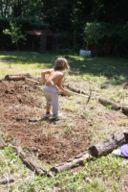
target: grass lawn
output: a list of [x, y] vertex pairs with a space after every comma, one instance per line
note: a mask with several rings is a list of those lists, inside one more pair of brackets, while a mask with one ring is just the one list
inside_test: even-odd
[[[118, 83], [123, 81], [128, 75], [128, 69], [127, 65], [128, 59], [120, 58], [105, 58], [107, 57], [101, 58], [96, 57], [92, 58], [84, 58], [77, 56], [79, 55], [68, 54], [71, 67], [71, 69], [77, 71], [80, 75], [81, 76], [85, 75], [85, 78], [91, 78], [92, 76], [97, 77], [103, 76], [104, 77], [109, 77], [113, 80], [115, 79]], [[66, 56], [63, 54], [56, 53], [47, 54], [49, 53], [42, 54], [34, 52], [1, 52], [0, 55], [0, 76], [10, 73], [14, 74], [18, 72], [28, 72], [34, 74], [39, 74], [41, 68], [48, 68], [53, 66], [54, 62], [55, 59], [59, 56]]]
[[[112, 154], [107, 155], [89, 162], [85, 162], [84, 166], [59, 174], [53, 178], [43, 177], [37, 176], [25, 167], [18, 156], [15, 153], [10, 142], [8, 140], [8, 146], [0, 150], [0, 179], [13, 177], [16, 179], [14, 184], [0, 185], [0, 191], [3, 192], [7, 191], [11, 192], [84, 192], [125, 192], [124, 186], [126, 181], [128, 180], [128, 160], [121, 158], [112, 156]], [[76, 82], [79, 85], [80, 89], [84, 89], [88, 92], [90, 88], [92, 89], [95, 94], [102, 95], [105, 97], [110, 98], [117, 102], [128, 104], [128, 89], [123, 89], [123, 84], [128, 78], [128, 58], [93, 57], [89, 58], [84, 58], [77, 55], [68, 53], [69, 61], [71, 68], [71, 73], [67, 75], [66, 81]], [[109, 106], [106, 108], [97, 104], [95, 100], [90, 101], [88, 106], [82, 108], [81, 111], [75, 105], [83, 102], [82, 98], [74, 98], [63, 105], [64, 108], [68, 110], [74, 111], [78, 114], [82, 114], [87, 123], [91, 125], [90, 136], [91, 134], [91, 144], [97, 143], [110, 136], [111, 133], [119, 131], [121, 132], [128, 127], [128, 118], [125, 116], [121, 116], [119, 112], [112, 111]], [[8, 74], [12, 74], [29, 73], [33, 75], [39, 76], [42, 68], [48, 68], [52, 67], [55, 59], [59, 56], [66, 56], [61, 53], [47, 53], [43, 54], [32, 52], [0, 52], [0, 77], [2, 78]], [[0, 133], [0, 137], [4, 137], [7, 141], [9, 137], [2, 132]], [[67, 130], [70, 135], [69, 125]], [[2, 124], [0, 120], [0, 129]]]

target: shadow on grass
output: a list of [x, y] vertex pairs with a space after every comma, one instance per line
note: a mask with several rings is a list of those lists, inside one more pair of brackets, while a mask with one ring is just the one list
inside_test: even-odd
[[[106, 76], [110, 84], [120, 84], [127, 80], [128, 78], [128, 60], [127, 58], [123, 58], [103, 57], [97, 57], [83, 58], [77, 55], [69, 54], [69, 52], [66, 56], [67, 56], [71, 67], [71, 70], [77, 74], [82, 75], [87, 74], [95, 76]], [[36, 64], [39, 69], [42, 65], [43, 65], [49, 68], [53, 66], [54, 62], [54, 61], [59, 55], [65, 56], [64, 53], [63, 54], [55, 53], [48, 53], [28, 52], [1, 52], [0, 55], [3, 55], [0, 58], [1, 61], [6, 63], [21, 64]]]
[[2, 57], [0, 59], [2, 62], [8, 63], [19, 64], [19, 63], [26, 64], [32, 64], [36, 63], [36, 66], [38, 63], [39, 67], [40, 67], [41, 64], [52, 65], [52, 63], [53, 63], [56, 56], [56, 54], [52, 54], [51, 52], [51, 54], [47, 53], [43, 54], [36, 52], [1, 52], [0, 55], [2, 55]]
[[83, 58], [82, 61], [80, 57], [74, 58], [75, 57], [70, 57], [70, 63], [71, 67], [73, 70], [74, 71], [79, 72], [77, 73], [81, 75], [85, 74], [89, 74], [95, 76], [103, 76], [107, 77], [107, 81], [111, 84], [112, 84], [116, 85], [121, 84], [127, 80], [128, 80], [128, 59], [122, 58], [105, 57], [101, 57]]

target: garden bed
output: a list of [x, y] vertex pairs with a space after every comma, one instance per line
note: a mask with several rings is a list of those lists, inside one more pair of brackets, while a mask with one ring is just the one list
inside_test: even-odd
[[[66, 107], [66, 103], [69, 99], [65, 97], [61, 97], [60, 99], [62, 115], [62, 119], [56, 122], [42, 121], [38, 120], [43, 116], [45, 108], [45, 99], [41, 90], [37, 85], [33, 85], [28, 83], [24, 81], [10, 81], [2, 80], [0, 83], [0, 126], [5, 134], [12, 139], [17, 141], [21, 146], [26, 148], [33, 152], [42, 160], [47, 163], [52, 164], [65, 161], [75, 156], [84, 151], [89, 147], [90, 143], [90, 136], [89, 131], [90, 127], [88, 123], [79, 113], [75, 113], [75, 108], [71, 107]], [[77, 104], [81, 107], [80, 103]]]

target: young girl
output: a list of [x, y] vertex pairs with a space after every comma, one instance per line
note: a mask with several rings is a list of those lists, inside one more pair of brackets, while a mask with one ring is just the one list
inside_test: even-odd
[[46, 98], [47, 103], [46, 108], [46, 113], [44, 117], [47, 118], [49, 118], [52, 111], [52, 115], [51, 119], [54, 120], [58, 119], [58, 111], [59, 107], [58, 98], [58, 93], [61, 93], [66, 96], [69, 96], [70, 94], [67, 90], [63, 88], [62, 83], [62, 82], [64, 78], [64, 70], [65, 70], [69, 69], [69, 65], [67, 60], [65, 58], [61, 57], [60, 57], [55, 61], [55, 65], [53, 69], [46, 69], [41, 72], [41, 76], [43, 84], [45, 85], [44, 88], [44, 94]]

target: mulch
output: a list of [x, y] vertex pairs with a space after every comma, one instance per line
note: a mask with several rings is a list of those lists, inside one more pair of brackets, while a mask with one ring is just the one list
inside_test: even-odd
[[[80, 153], [85, 151], [90, 145], [90, 141], [89, 126], [85, 119], [81, 117], [76, 113], [72, 113], [72, 111], [67, 111], [63, 105], [62, 110], [63, 117], [59, 121], [53, 122], [48, 121], [40, 120], [44, 113], [45, 107], [45, 99], [43, 93], [40, 88], [36, 85], [30, 85], [23, 81], [10, 81], [2, 80], [0, 83], [0, 129], [5, 135], [13, 140], [16, 140], [21, 146], [26, 148], [33, 152], [43, 161], [50, 164], [61, 162], [65, 161], [72, 158]], [[67, 101], [64, 97], [61, 100], [62, 105]]]

